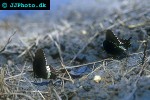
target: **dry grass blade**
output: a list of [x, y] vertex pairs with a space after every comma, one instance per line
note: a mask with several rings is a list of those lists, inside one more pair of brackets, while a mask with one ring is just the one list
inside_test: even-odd
[[142, 61], [142, 65], [143, 65], [146, 57], [146, 54], [147, 46], [148, 44], [146, 40], [144, 43], [144, 48]]
[[59, 55], [61, 62], [63, 62], [62, 51], [59, 44], [55, 41], [51, 35], [52, 34], [48, 34], [49, 38], [53, 41], [54, 41], [55, 44], [58, 50], [59, 54]]
[[6, 84], [4, 79], [5, 75], [5, 68], [1, 68], [0, 71], [0, 92], [3, 93], [10, 93], [10, 92]]
[[32, 98], [32, 97], [22, 93], [4, 93], [4, 95], [10, 95], [8, 96], [12, 95], [19, 96], [23, 96], [30, 100], [36, 100]]
[[[61, 55], [62, 55], [62, 53], [60, 47], [57, 42], [53, 39], [53, 38], [50, 34], [48, 35], [52, 41], [54, 41], [55, 44], [58, 50], [61, 61], [61, 66], [62, 64], [63, 69], [65, 69], [70, 79], [69, 82], [70, 80], [73, 84], [74, 82], [70, 75], [68, 71], [65, 67], [63, 63], [63, 59]], [[68, 80], [68, 79], [60, 77], [61, 78], [67, 80]]]
[[53, 90], [56, 96], [57, 100], [63, 100], [61, 98], [55, 89], [53, 87]]
[[95, 34], [95, 35], [89, 39], [87, 43], [83, 46], [84, 47], [79, 50], [79, 51], [70, 62], [69, 66], [70, 65], [71, 65], [79, 54], [83, 51], [84, 51], [84, 50], [95, 38], [96, 37], [102, 32], [98, 32], [96, 33]]
[[74, 82], [71, 76], [68, 71], [65, 67], [63, 63], [61, 62], [62, 67], [65, 69], [69, 77], [71, 82], [74, 83]]
[[[107, 58], [109, 59], [99, 60], [101, 61], [92, 62], [84, 64], [72, 66], [65, 66], [65, 69], [71, 69], [80, 67], [90, 65], [94, 65], [95, 64], [104, 62], [104, 60], [107, 61], [108, 60], [109, 61], [114, 59]], [[63, 67], [63, 69], [64, 69], [64, 68]]]
[[[23, 57], [21, 56], [25, 55], [28, 51], [31, 56], [31, 53], [29, 52], [32, 47], [36, 45], [34, 44], [30, 45], [32, 46], [27, 47], [27, 49], [25, 49], [19, 56], [18, 54], [18, 58]], [[32, 58], [32, 60], [33, 60], [33, 59]]]
[[14, 37], [12, 36], [16, 34], [16, 30], [8, 39], [6, 44], [5, 45], [2, 49], [1, 51], [0, 49], [0, 53], [4, 51], [6, 47], [11, 41], [11, 38]]

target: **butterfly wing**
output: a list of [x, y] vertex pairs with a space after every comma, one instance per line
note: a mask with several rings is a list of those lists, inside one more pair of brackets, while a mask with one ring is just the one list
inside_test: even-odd
[[120, 39], [120, 40], [123, 44], [123, 45], [127, 50], [130, 46], [131, 48], [131, 42], [129, 41], [133, 38], [131, 37], [128, 39]]
[[104, 40], [106, 41], [103, 42], [103, 46], [106, 52], [113, 55], [122, 55], [120, 54], [124, 53], [125, 49], [123, 48], [124, 47], [118, 46], [112, 42]]
[[112, 42], [113, 43], [117, 45], [120, 45], [121, 43], [117, 37], [111, 30], [107, 30], [106, 33], [106, 41]]
[[120, 41], [117, 37], [111, 30], [107, 30], [106, 33], [106, 39], [103, 43], [103, 46], [106, 52], [113, 55], [120, 55], [125, 54], [126, 49], [125, 48], [123, 45], [122, 41], [121, 43]]
[[33, 67], [34, 75], [35, 77], [47, 79], [47, 71], [46, 67], [47, 63], [45, 56], [45, 55], [42, 49], [38, 49], [35, 54], [35, 57], [33, 63]]

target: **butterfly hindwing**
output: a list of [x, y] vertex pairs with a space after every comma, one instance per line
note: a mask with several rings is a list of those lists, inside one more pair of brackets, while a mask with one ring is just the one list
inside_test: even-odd
[[48, 77], [47, 78], [48, 74], [47, 69], [46, 67], [47, 63], [45, 56], [45, 55], [42, 49], [38, 49], [35, 54], [34, 61], [33, 62], [33, 66], [34, 76], [39, 77], [37, 78], [42, 78], [47, 79]]
[[131, 37], [128, 39], [120, 39], [120, 40], [123, 44], [123, 45], [127, 50], [131, 45], [130, 40], [133, 38]]

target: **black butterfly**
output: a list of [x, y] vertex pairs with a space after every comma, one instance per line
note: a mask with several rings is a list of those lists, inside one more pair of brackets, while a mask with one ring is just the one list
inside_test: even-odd
[[48, 79], [48, 78], [52, 79], [56, 78], [55, 70], [50, 66], [47, 65], [47, 61], [44, 53], [42, 49], [38, 49], [35, 54], [34, 60], [33, 63], [33, 68], [34, 76], [38, 78]]
[[121, 39], [119, 40], [115, 34], [110, 30], [107, 30], [106, 33], [106, 39], [103, 43], [104, 50], [108, 53], [114, 55], [115, 56], [119, 55], [126, 54], [126, 51], [131, 45], [130, 41], [131, 37], [130, 38], [126, 40], [127, 39]]

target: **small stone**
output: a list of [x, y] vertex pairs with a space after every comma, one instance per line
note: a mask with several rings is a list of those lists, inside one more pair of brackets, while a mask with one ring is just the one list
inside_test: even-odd
[[93, 80], [97, 83], [99, 83], [101, 81], [101, 77], [99, 75], [95, 75]]

